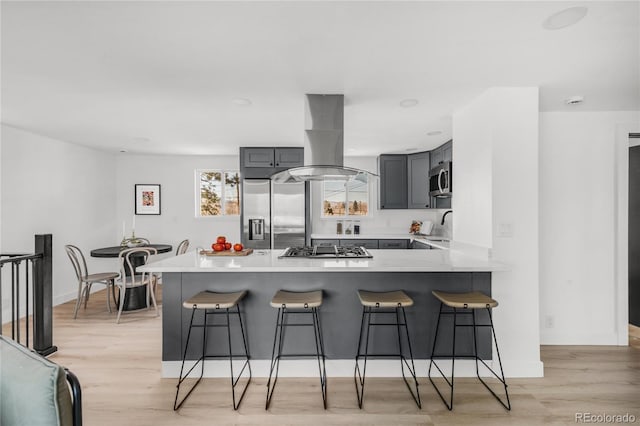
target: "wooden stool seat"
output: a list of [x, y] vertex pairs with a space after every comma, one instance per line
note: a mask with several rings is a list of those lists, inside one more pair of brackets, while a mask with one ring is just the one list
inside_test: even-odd
[[369, 307], [392, 308], [403, 307], [413, 306], [413, 301], [404, 291], [374, 292], [362, 290], [358, 290], [358, 296], [362, 305]]
[[443, 303], [443, 304], [452, 308], [475, 309], [493, 308], [498, 306], [498, 302], [490, 297], [482, 293], [477, 291], [465, 293], [447, 293], [439, 291], [432, 291], [432, 294]]
[[235, 306], [243, 299], [247, 292], [245, 291], [230, 293], [219, 293], [208, 291], [204, 291], [195, 295], [183, 303], [183, 307], [189, 309], [229, 309]]
[[281, 290], [278, 290], [272, 299], [270, 305], [275, 308], [280, 308], [282, 307], [290, 309], [316, 308], [322, 305], [323, 295], [321, 290], [308, 292], [293, 292]]

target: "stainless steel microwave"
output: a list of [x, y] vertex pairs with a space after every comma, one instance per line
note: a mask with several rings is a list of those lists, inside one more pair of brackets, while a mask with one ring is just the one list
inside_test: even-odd
[[429, 177], [429, 194], [433, 197], [452, 197], [452, 162], [443, 162], [436, 167], [430, 170]]

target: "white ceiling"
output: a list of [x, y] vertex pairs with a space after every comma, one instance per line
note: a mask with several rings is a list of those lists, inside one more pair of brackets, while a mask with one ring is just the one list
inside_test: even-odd
[[[540, 86], [540, 110], [640, 110], [640, 59], [639, 2], [383, 2], [1, 2], [2, 123], [58, 139], [105, 150], [165, 154], [236, 154], [238, 146], [303, 145], [304, 93], [343, 93], [345, 97], [345, 155], [366, 155], [436, 147], [451, 137], [451, 114], [489, 86]], [[572, 27], [550, 31], [540, 25], [549, 15], [576, 4], [589, 7], [586, 18]], [[563, 100], [573, 95], [584, 95], [585, 104], [569, 107]], [[399, 107], [401, 99], [416, 98], [420, 103], [412, 108]], [[251, 106], [235, 105], [235, 98], [250, 98]], [[441, 130], [440, 136], [427, 136], [427, 132]]]

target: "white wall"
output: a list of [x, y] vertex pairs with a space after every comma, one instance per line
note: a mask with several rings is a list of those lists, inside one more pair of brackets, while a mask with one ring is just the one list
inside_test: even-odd
[[[64, 249], [65, 244], [75, 244], [85, 252], [89, 269], [96, 272], [109, 266], [101, 259], [94, 259], [89, 256], [90, 249], [111, 245], [116, 226], [115, 213], [115, 161], [113, 155], [37, 135], [2, 124], [1, 191], [1, 210], [2, 224], [1, 245], [4, 252], [17, 252], [32, 253], [34, 248], [34, 234], [53, 233], [53, 287], [54, 305], [75, 298], [77, 294], [77, 281]], [[3, 301], [11, 295], [3, 287]], [[7, 285], [10, 281], [3, 275], [3, 285]], [[7, 267], [2, 274], [8, 274]]]
[[540, 114], [540, 314], [541, 340], [543, 344], [616, 344], [620, 341], [618, 333], [626, 334], [628, 330], [617, 327], [616, 272], [616, 182], [616, 129], [618, 124], [638, 121], [638, 112], [549, 112]]
[[[432, 234], [451, 236], [451, 217], [448, 216], [444, 226], [440, 225], [442, 216], [446, 210], [438, 209], [427, 210], [417, 209], [401, 209], [379, 210], [378, 205], [378, 179], [374, 178], [370, 184], [370, 208], [368, 217], [354, 218], [360, 221], [362, 235], [371, 234], [408, 234], [412, 220], [431, 221], [435, 224]], [[313, 182], [311, 187], [312, 199], [312, 233], [317, 234], [335, 234], [337, 219], [321, 217], [322, 205], [322, 182]], [[377, 157], [345, 157], [344, 165], [361, 169], [377, 174]]]
[[453, 175], [455, 194], [453, 201], [453, 236], [455, 240], [483, 245], [491, 248], [493, 258], [508, 263], [510, 271], [492, 273], [492, 293], [501, 305], [493, 312], [503, 361], [508, 376], [541, 376], [543, 372], [539, 351], [538, 290], [538, 88], [491, 88], [453, 116], [453, 156], [455, 160]]
[[122, 238], [122, 222], [126, 222], [126, 231], [130, 236], [132, 219], [134, 214], [134, 184], [161, 184], [161, 215], [136, 215], [136, 236], [147, 238], [156, 243], [167, 243], [173, 245], [174, 251], [166, 256], [174, 255], [178, 243], [184, 239], [190, 239], [190, 251], [198, 246], [209, 248], [218, 235], [224, 235], [233, 242], [240, 242], [240, 216], [226, 216], [202, 218], [195, 218], [196, 202], [195, 169], [206, 169], [239, 170], [239, 156], [171, 156], [119, 154], [116, 163], [117, 173], [115, 179], [117, 190], [116, 203], [116, 230], [111, 237], [114, 243], [119, 242]]

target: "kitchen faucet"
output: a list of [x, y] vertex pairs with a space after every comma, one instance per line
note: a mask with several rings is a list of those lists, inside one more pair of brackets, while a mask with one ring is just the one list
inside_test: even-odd
[[444, 225], [446, 216], [450, 213], [452, 213], [452, 210], [449, 210], [445, 212], [442, 217], [441, 225]]

